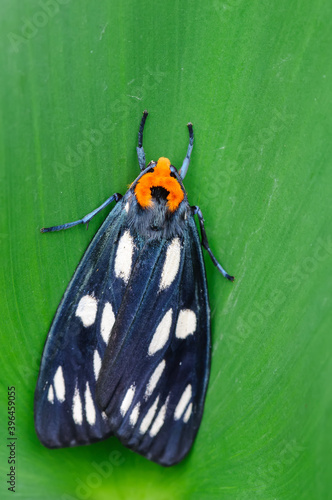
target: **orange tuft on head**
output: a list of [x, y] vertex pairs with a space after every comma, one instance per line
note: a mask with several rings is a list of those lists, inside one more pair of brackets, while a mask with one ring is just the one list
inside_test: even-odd
[[162, 187], [168, 191], [169, 193], [167, 197], [167, 204], [170, 211], [175, 211], [184, 198], [184, 194], [179, 183], [175, 177], [171, 177], [170, 160], [161, 156], [158, 161], [156, 166], [153, 172], [145, 174], [137, 183], [135, 189], [136, 199], [142, 208], [146, 208], [152, 206], [152, 202], [151, 187]]

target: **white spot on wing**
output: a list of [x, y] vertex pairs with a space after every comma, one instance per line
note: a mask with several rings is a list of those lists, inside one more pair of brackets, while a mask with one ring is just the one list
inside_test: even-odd
[[60, 366], [59, 366], [55, 374], [54, 379], [54, 387], [56, 396], [59, 401], [59, 402], [63, 402], [65, 399], [65, 383], [63, 375], [62, 367]]
[[178, 237], [175, 237], [167, 248], [166, 256], [164, 264], [161, 275], [161, 278], [159, 286], [159, 291], [167, 289], [171, 284], [174, 280], [178, 272], [179, 267], [180, 263], [181, 251], [181, 246], [180, 241]]
[[188, 384], [181, 397], [175, 409], [174, 416], [174, 420], [179, 420], [182, 416], [192, 396], [192, 388], [191, 384]]
[[86, 384], [85, 397], [85, 411], [87, 420], [90, 425], [94, 425], [95, 424], [96, 416], [95, 408], [91, 393], [88, 381]]
[[176, 337], [180, 339], [184, 339], [188, 336], [194, 333], [196, 329], [196, 315], [193, 310], [187, 309], [182, 309], [179, 314], [176, 327], [176, 331], [175, 333]]
[[166, 401], [159, 411], [159, 412], [151, 428], [149, 433], [151, 437], [153, 437], [157, 434], [164, 423], [165, 419], [167, 406], [169, 398], [169, 396], [166, 400]]
[[149, 409], [141, 423], [141, 425], [139, 431], [143, 435], [148, 429], [153, 419], [156, 412], [159, 400], [159, 396], [158, 396], [151, 407]]
[[103, 310], [101, 322], [101, 334], [104, 341], [107, 345], [115, 320], [115, 316], [113, 311], [112, 306], [109, 302], [106, 302]]
[[125, 396], [123, 400], [120, 408], [120, 412], [123, 417], [125, 416], [132, 402], [135, 392], [135, 384], [131, 385], [127, 391]]
[[49, 387], [48, 394], [47, 398], [49, 402], [53, 404], [54, 402], [54, 392], [52, 384]]
[[134, 242], [129, 230], [126, 230], [121, 237], [119, 242], [115, 259], [115, 263], [114, 268], [116, 277], [122, 278], [125, 283], [128, 283], [131, 271], [132, 265], [132, 260], [134, 248]]
[[186, 424], [187, 423], [192, 413], [192, 403], [190, 403], [187, 409], [183, 418], [183, 420]]
[[127, 201], [124, 208], [127, 213], [129, 212], [129, 202]]
[[151, 395], [157, 384], [165, 368], [166, 364], [165, 360], [162, 360], [158, 365], [151, 376], [147, 385], [144, 397], [147, 400], [150, 395]]
[[76, 310], [76, 316], [80, 318], [84, 326], [87, 327], [91, 326], [95, 321], [97, 310], [97, 302], [96, 298], [90, 295], [84, 295], [80, 300]]
[[171, 327], [172, 323], [172, 313], [174, 312], [170, 308], [165, 314], [158, 326], [153, 336], [149, 346], [148, 353], [150, 356], [154, 354], [159, 350], [164, 347], [169, 337]]
[[101, 365], [101, 359], [97, 350], [95, 350], [94, 353], [93, 365], [94, 369], [95, 379], [97, 380], [100, 371]]
[[131, 413], [129, 421], [131, 426], [133, 426], [134, 427], [137, 422], [139, 416], [140, 402], [138, 402], [133, 409]]
[[73, 419], [76, 424], [81, 425], [83, 421], [82, 403], [77, 385], [76, 385], [74, 393], [72, 409]]

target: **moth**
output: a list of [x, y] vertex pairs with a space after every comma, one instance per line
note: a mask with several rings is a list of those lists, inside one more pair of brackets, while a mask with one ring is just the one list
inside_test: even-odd
[[34, 401], [35, 428], [41, 443], [50, 448], [84, 445], [115, 435], [125, 446], [163, 466], [171, 466], [182, 460], [190, 450], [200, 426], [210, 371], [210, 314], [205, 270], [200, 240], [194, 216], [198, 217], [203, 247], [207, 250], [215, 266], [229, 280], [235, 280], [221, 266], [210, 249], [200, 208], [189, 205], [183, 181], [188, 169], [194, 139], [192, 123], [188, 124], [189, 144], [186, 156], [179, 171], [164, 156], [146, 165], [143, 143], [143, 130], [148, 113], [144, 111], [139, 130], [137, 153], [141, 172], [123, 197], [116, 192], [98, 208], [81, 219], [74, 222], [42, 229], [42, 232], [58, 231], [89, 222], [98, 212], [113, 202], [116, 203], [90, 244], [76, 270], [58, 307], [44, 347]]

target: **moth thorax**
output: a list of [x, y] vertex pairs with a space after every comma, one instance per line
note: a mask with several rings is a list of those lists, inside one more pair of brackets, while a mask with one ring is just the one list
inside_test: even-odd
[[181, 186], [176, 177], [170, 168], [170, 160], [161, 156], [153, 170], [146, 173], [138, 180], [134, 190], [136, 198], [142, 209], [150, 208], [159, 201], [160, 203], [167, 200], [167, 207], [169, 211], [173, 212], [177, 210], [184, 197], [184, 193]]
[[154, 186], [150, 188], [152, 198], [158, 203], [163, 203], [164, 205], [167, 201], [167, 198], [170, 192], [168, 190], [161, 186]]

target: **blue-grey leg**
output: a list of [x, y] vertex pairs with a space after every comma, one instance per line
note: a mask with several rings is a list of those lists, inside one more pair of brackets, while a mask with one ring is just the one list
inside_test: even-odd
[[145, 110], [142, 117], [138, 134], [138, 147], [136, 148], [138, 157], [139, 166], [141, 171], [145, 169], [146, 167], [146, 162], [145, 155], [143, 147], [143, 132], [146, 119], [149, 113]]
[[223, 275], [226, 278], [231, 281], [234, 281], [234, 276], [230, 276], [221, 265], [217, 260], [210, 249], [204, 225], [204, 219], [201, 211], [199, 207], [197, 206], [192, 206], [193, 214], [196, 214], [198, 217], [200, 226], [202, 241], [202, 245], [207, 251], [208, 252], [213, 263]]
[[88, 224], [91, 219], [104, 208], [108, 205], [114, 201], [118, 202], [122, 198], [122, 194], [116, 193], [109, 198], [100, 206], [93, 211], [82, 218], [82, 219], [72, 222], [57, 226], [55, 226], [47, 228], [42, 228], [40, 231], [43, 233], [48, 232], [59, 231], [61, 230], [70, 228], [79, 224]]
[[187, 153], [180, 170], [179, 173], [181, 178], [184, 179], [188, 169], [190, 161], [191, 154], [193, 147], [194, 136], [193, 131], [193, 126], [190, 122], [186, 125], [188, 126], [189, 134], [189, 143]]

